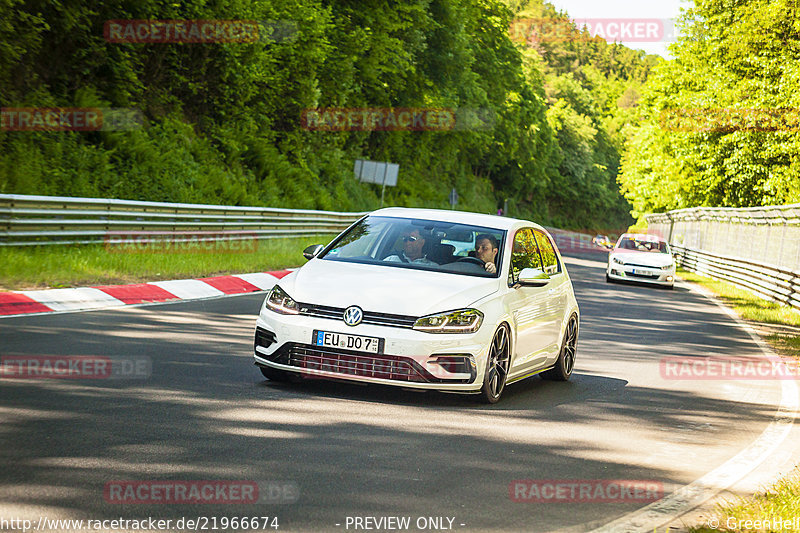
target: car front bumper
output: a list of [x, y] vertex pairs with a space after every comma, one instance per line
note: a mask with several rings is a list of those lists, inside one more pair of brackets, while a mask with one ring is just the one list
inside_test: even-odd
[[675, 271], [674, 267], [667, 270], [663, 270], [659, 268], [653, 267], [652, 268], [628, 265], [621, 265], [616, 263], [612, 263], [607, 266], [606, 273], [610, 279], [625, 281], [638, 282], [666, 286], [673, 286], [675, 277]]
[[[477, 332], [469, 334], [434, 334], [414, 330], [408, 327], [361, 324], [353, 327], [345, 325], [341, 319], [325, 318], [301, 315], [282, 315], [263, 306], [257, 321], [254, 349], [255, 365], [296, 373], [305, 377], [347, 380], [412, 388], [459, 392], [476, 392], [480, 390], [492, 335], [492, 325], [484, 322]], [[317, 346], [313, 341], [317, 331], [372, 337], [382, 339], [382, 353], [377, 354], [340, 348]]]

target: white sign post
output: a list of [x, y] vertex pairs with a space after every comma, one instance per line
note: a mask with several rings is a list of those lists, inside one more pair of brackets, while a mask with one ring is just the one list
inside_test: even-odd
[[456, 188], [452, 188], [452, 189], [449, 195], [449, 202], [451, 206], [451, 209], [454, 209], [458, 202], [458, 194]]
[[399, 164], [361, 160], [356, 159], [354, 166], [354, 175], [360, 182], [380, 184], [382, 186], [381, 193], [381, 207], [383, 207], [385, 186], [396, 186], [399, 172]]

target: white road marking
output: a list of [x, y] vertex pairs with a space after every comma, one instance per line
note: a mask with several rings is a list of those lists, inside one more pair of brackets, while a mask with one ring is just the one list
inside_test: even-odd
[[93, 288], [67, 288], [63, 289], [56, 289], [25, 291], [18, 292], [48, 307], [54, 311], [65, 311], [87, 309], [94, 309], [110, 307], [125, 306], [124, 302], [107, 294], [99, 289]]
[[175, 280], [155, 282], [149, 283], [163, 289], [181, 299], [187, 300], [203, 298], [208, 298], [218, 296], [224, 296], [223, 292], [200, 280], [188, 279], [186, 280]]

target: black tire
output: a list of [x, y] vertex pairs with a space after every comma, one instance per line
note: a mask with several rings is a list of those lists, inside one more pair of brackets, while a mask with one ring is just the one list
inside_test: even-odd
[[611, 278], [610, 277], [606, 271], [605, 277], [606, 283], [613, 283], [616, 281]]
[[486, 403], [493, 404], [499, 400], [505, 387], [510, 361], [510, 346], [509, 329], [504, 323], [497, 329], [491, 343], [481, 391], [481, 400]]
[[573, 315], [570, 319], [565, 330], [564, 339], [559, 356], [554, 367], [540, 374], [543, 379], [554, 381], [565, 381], [569, 380], [574, 368], [577, 347], [578, 325], [578, 321], [577, 316]]
[[291, 376], [288, 372], [270, 367], [261, 366], [260, 369], [263, 376], [268, 379], [272, 381], [281, 382], [288, 382], [291, 380]]

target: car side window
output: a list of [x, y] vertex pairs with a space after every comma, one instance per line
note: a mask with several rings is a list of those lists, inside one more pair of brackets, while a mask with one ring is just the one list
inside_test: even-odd
[[549, 275], [553, 275], [562, 271], [554, 248], [551, 241], [545, 233], [538, 229], [533, 229], [544, 266], [544, 272]]
[[515, 235], [511, 256], [511, 266], [509, 274], [509, 285], [512, 285], [518, 281], [520, 271], [525, 268], [532, 268], [543, 269], [538, 247], [532, 230], [528, 228], [520, 229]]

